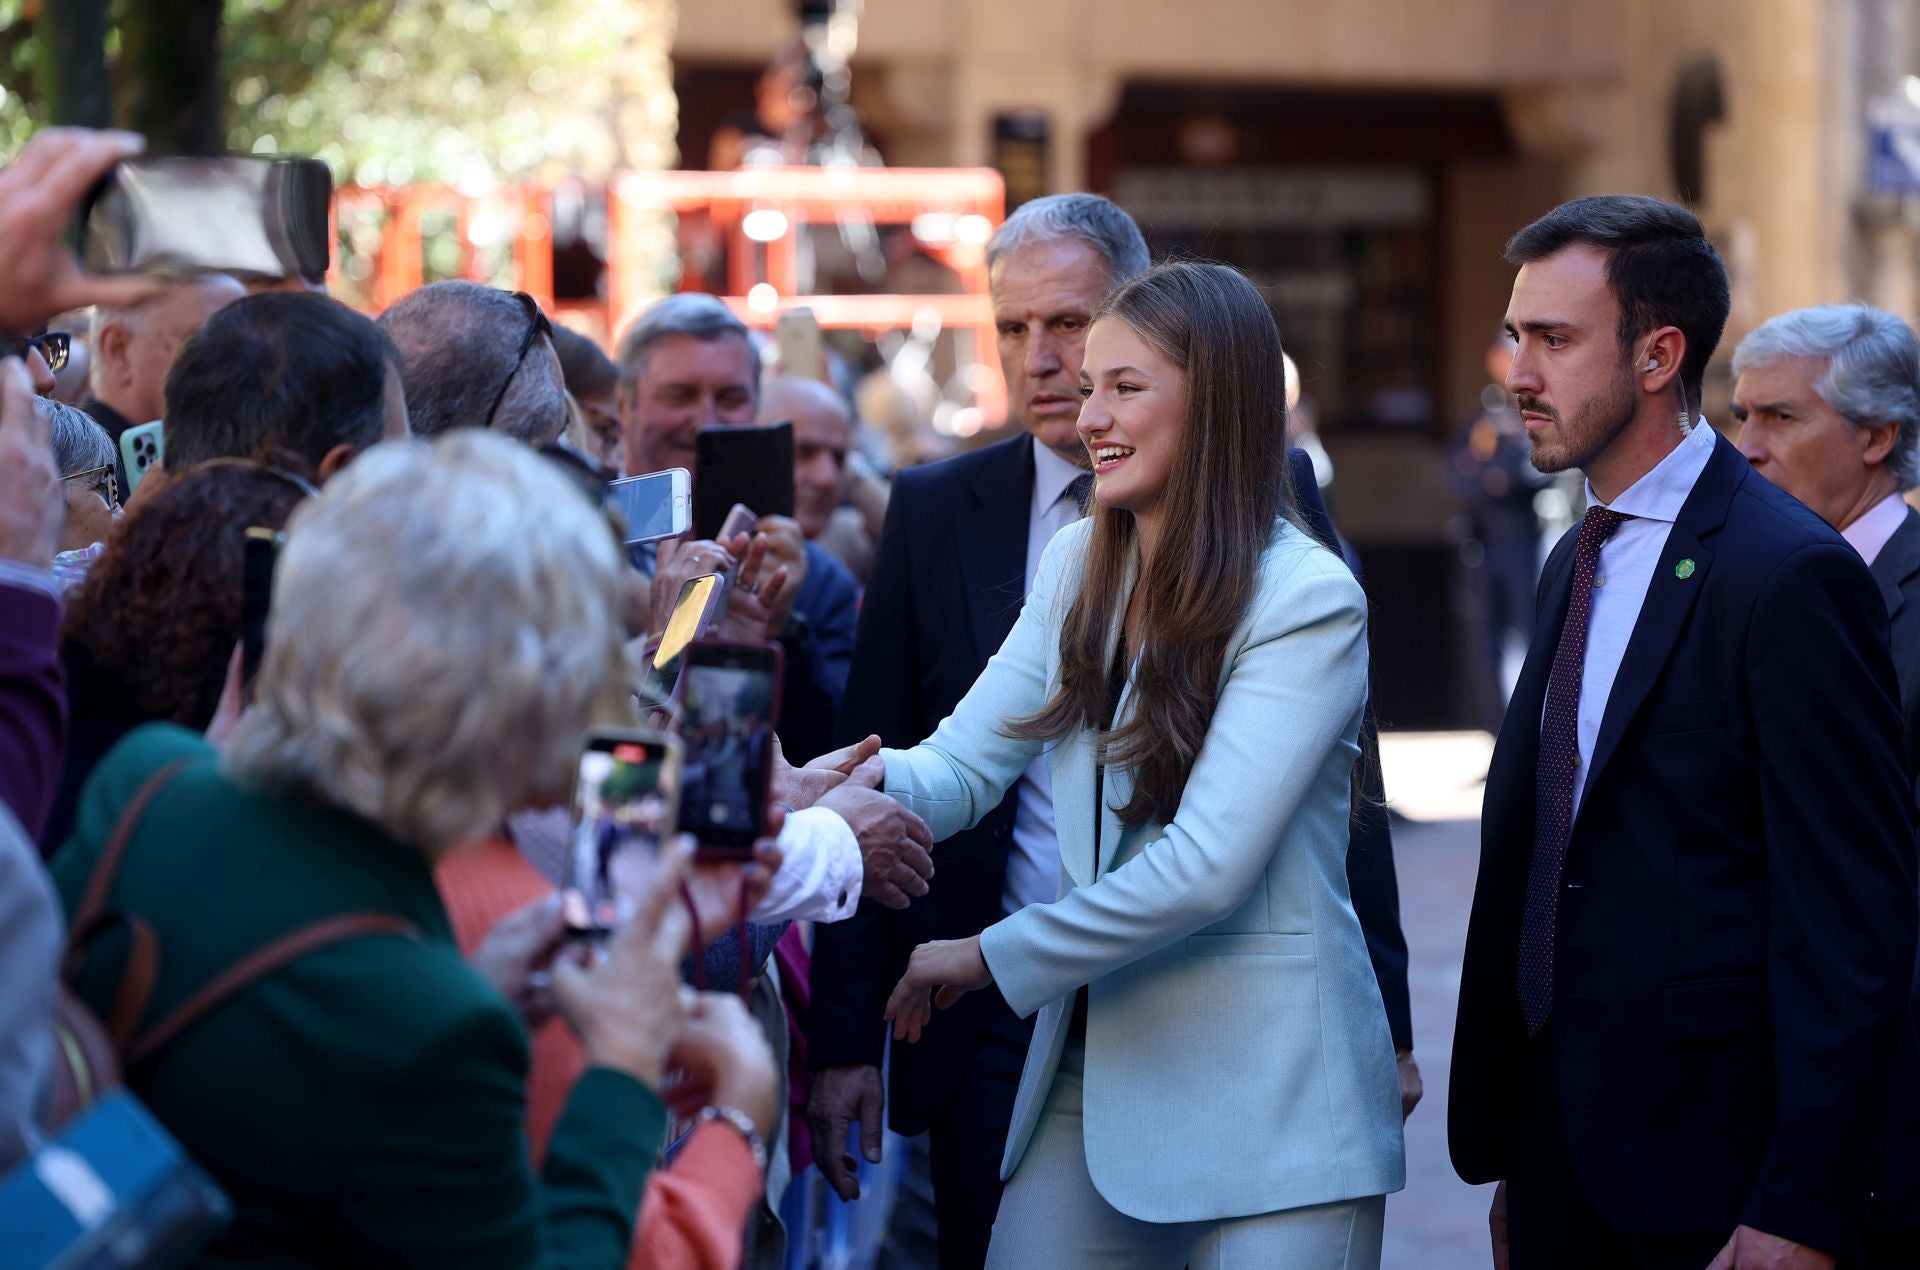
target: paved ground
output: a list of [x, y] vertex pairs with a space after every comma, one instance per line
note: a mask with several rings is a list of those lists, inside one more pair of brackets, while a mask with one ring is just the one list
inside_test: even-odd
[[1387, 734], [1381, 739], [1389, 804], [1398, 815], [1394, 836], [1403, 924], [1409, 947], [1415, 1049], [1427, 1093], [1407, 1124], [1407, 1189], [1388, 1200], [1383, 1270], [1484, 1270], [1490, 1263], [1485, 1220], [1491, 1187], [1469, 1187], [1456, 1177], [1447, 1156], [1445, 1134], [1447, 1079], [1463, 944], [1478, 862], [1478, 811], [1491, 738], [1483, 734]]
[[1403, 923], [1409, 945], [1415, 1052], [1421, 1066], [1426, 1094], [1407, 1124], [1407, 1189], [1388, 1200], [1383, 1270], [1484, 1270], [1490, 1263], [1485, 1222], [1491, 1187], [1467, 1187], [1454, 1173], [1447, 1156], [1445, 1136], [1447, 1078], [1462, 948], [1478, 856], [1478, 821], [1455, 820], [1423, 824], [1406, 822], [1395, 827], [1395, 854], [1399, 875]]

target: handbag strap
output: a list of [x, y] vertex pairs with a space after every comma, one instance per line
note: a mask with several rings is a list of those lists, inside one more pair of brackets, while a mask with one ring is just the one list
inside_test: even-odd
[[272, 973], [320, 949], [367, 936], [392, 935], [418, 939], [421, 934], [414, 924], [395, 914], [374, 912], [340, 914], [299, 927], [242, 957], [196, 991], [190, 997], [132, 1042], [125, 1055], [128, 1067], [145, 1060], [221, 1004]]
[[76, 969], [77, 955], [104, 911], [107, 899], [129, 842], [154, 798], [165, 785], [191, 762], [190, 758], [182, 757], [165, 764], [144, 783], [124, 809], [96, 863], [79, 902], [70, 917], [70, 935], [66, 953], [66, 972], [70, 974]]

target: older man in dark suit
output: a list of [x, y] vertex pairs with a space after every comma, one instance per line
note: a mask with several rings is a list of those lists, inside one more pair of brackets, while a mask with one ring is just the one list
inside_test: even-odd
[[[1862, 305], [1834, 305], [1797, 310], [1774, 317], [1750, 333], [1735, 350], [1733, 415], [1742, 424], [1737, 445], [1755, 469], [1819, 514], [1863, 557], [1879, 586], [1891, 618], [1890, 640], [1899, 688], [1908, 773], [1920, 790], [1920, 517], [1902, 496], [1920, 481], [1920, 341], [1903, 318]], [[1866, 1265], [1887, 1267], [1920, 1265], [1920, 1029], [1906, 1036], [1904, 1065], [1894, 1084], [1892, 1154]], [[1916, 1005], [1920, 1007], [1920, 975], [1916, 974]]]

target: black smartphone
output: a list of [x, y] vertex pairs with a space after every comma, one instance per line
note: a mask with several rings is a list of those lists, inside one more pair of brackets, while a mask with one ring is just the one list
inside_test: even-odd
[[682, 682], [680, 732], [684, 747], [682, 828], [694, 834], [703, 853], [745, 857], [764, 832], [782, 678], [782, 656], [778, 644], [697, 641], [688, 648]]
[[577, 768], [573, 823], [561, 887], [563, 921], [569, 930], [582, 937], [602, 938], [623, 924], [652, 878], [663, 845], [676, 831], [681, 768], [681, 741], [668, 733], [647, 729], [602, 729], [588, 735]]
[[709, 428], [697, 433], [693, 499], [693, 525], [695, 538], [717, 540], [732, 508], [741, 503], [764, 515], [792, 516], [794, 509], [794, 447], [792, 423], [784, 422], [763, 428]]
[[251, 689], [263, 658], [271, 600], [272, 584], [279, 549], [284, 541], [284, 532], [250, 525], [245, 531], [243, 543], [242, 607], [242, 689], [251, 701]]
[[218, 158], [138, 157], [118, 163], [92, 192], [82, 212], [80, 243], [86, 268], [101, 273], [160, 273], [224, 272], [263, 278], [293, 277], [318, 278], [327, 272], [331, 256], [329, 214], [333, 187], [329, 167], [317, 159], [231, 156]]
[[663, 628], [646, 673], [643, 706], [655, 706], [669, 702], [677, 696], [683, 656], [687, 648], [705, 634], [718, 612], [724, 593], [722, 576], [716, 573], [697, 576], [684, 582], [668, 619]]

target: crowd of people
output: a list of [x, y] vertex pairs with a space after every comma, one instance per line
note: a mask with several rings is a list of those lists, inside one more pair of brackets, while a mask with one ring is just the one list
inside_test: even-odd
[[[1023, 204], [986, 248], [1014, 438], [881, 480], [860, 463], [856, 404], [802, 367], [766, 366], [756, 336], [717, 297], [682, 293], [650, 305], [607, 354], [518, 294], [463, 281], [427, 284], [371, 320], [296, 281], [87, 276], [61, 236], [85, 192], [138, 139], [52, 128], [0, 173], [0, 1172], [21, 1164], [74, 1123], [75, 1035], [96, 1031], [111, 1058], [83, 1074], [124, 1083], [232, 1201], [205, 1264], [733, 1267], [789, 1264], [785, 1197], [809, 1167], [849, 1201], [891, 1127], [928, 1138], [942, 1267], [1378, 1267], [1388, 1196], [1405, 1184], [1402, 1124], [1422, 1099], [1368, 671], [1367, 602], [1287, 423], [1282, 338], [1258, 289], [1228, 266], [1152, 262], [1138, 225], [1104, 197], [1068, 193]], [[1449, 1139], [1462, 1178], [1494, 1183], [1491, 1260], [1500, 1267], [1920, 1265], [1920, 989], [1914, 819], [1920, 769], [1920, 517], [1902, 499], [1920, 478], [1920, 343], [1900, 317], [1850, 305], [1780, 314], [1735, 349], [1731, 441], [1701, 417], [1702, 384], [1730, 309], [1726, 269], [1689, 212], [1647, 197], [1570, 202], [1515, 234], [1502, 366], [1515, 471], [1584, 476], [1588, 511], [1546, 562], [1491, 766], [1451, 1076]], [[635, 721], [643, 651], [690, 577], [728, 577], [713, 636], [780, 648], [779, 699], [686, 737], [688, 791], [754, 786], [736, 748], [772, 755], [770, 811], [750, 857], [704, 855], [666, 835], [602, 947], [572, 940], [555, 886], [584, 849], [606, 874], [614, 811], [577, 826], [568, 805], [588, 731]], [[604, 499], [608, 479], [695, 466], [701, 430], [793, 424], [795, 509], [728, 538], [625, 543]], [[129, 474], [120, 438], [159, 419], [164, 458]], [[78, 348], [90, 374], [79, 408], [50, 397]]]

